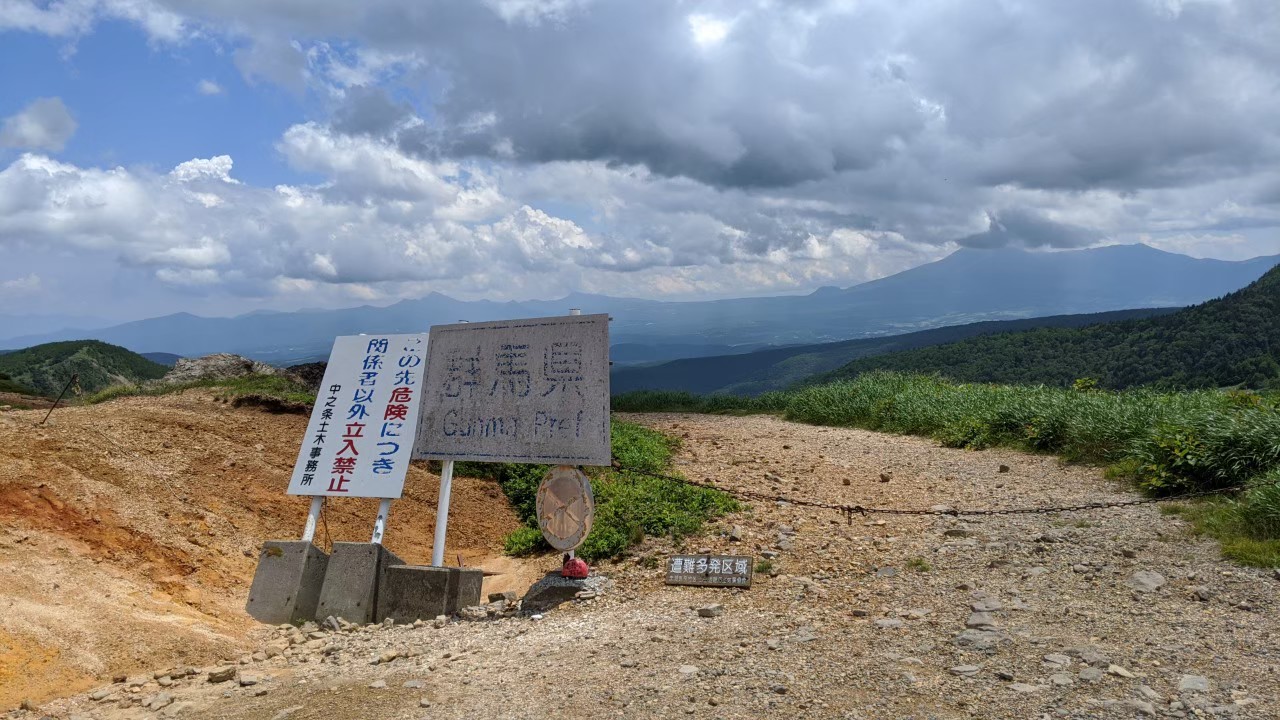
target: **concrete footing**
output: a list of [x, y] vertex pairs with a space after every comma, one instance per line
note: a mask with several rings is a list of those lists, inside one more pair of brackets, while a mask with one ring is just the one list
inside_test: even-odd
[[382, 572], [386, 567], [405, 564], [400, 558], [378, 543], [336, 542], [333, 546], [314, 618], [320, 620], [329, 616], [339, 617], [353, 623], [364, 624], [374, 622], [378, 588]]
[[330, 557], [309, 541], [271, 541], [264, 542], [245, 610], [258, 621], [270, 624], [300, 623], [314, 618]]
[[376, 620], [380, 622], [389, 617], [398, 622], [412, 622], [418, 619], [431, 619], [441, 615], [454, 615], [460, 608], [480, 604], [483, 571], [479, 569], [400, 565], [395, 565], [384, 568], [378, 593]]

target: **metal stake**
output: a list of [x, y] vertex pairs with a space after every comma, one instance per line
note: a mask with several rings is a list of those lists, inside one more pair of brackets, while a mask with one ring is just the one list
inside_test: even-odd
[[68, 382], [64, 387], [44, 418], [38, 425], [43, 425], [63, 398], [65, 394], [72, 386], [74, 384], [78, 382], [78, 373], [73, 373], [73, 374]]
[[432, 552], [432, 565], [436, 567], [443, 567], [445, 543], [454, 463], [453, 459], [446, 459], [442, 463], [440, 486]]

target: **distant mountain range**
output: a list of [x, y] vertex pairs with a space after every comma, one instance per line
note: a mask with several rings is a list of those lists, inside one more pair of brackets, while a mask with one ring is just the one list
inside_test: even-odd
[[1280, 268], [1274, 268], [1248, 287], [1219, 299], [1163, 316], [1073, 328], [1048, 328], [978, 337], [959, 342], [858, 359], [833, 372], [813, 378], [812, 382], [836, 380], [875, 370], [941, 374], [956, 380], [1019, 384], [1071, 385], [1076, 378], [1093, 378], [1101, 387], [1117, 389], [1138, 386], [1173, 388], [1216, 388], [1240, 386], [1258, 389], [1280, 389]]
[[1058, 252], [1040, 252], [1017, 249], [961, 250], [939, 261], [846, 289], [823, 288], [806, 295], [689, 302], [666, 302], [574, 293], [560, 300], [519, 302], [460, 301], [438, 294], [381, 307], [255, 313], [229, 318], [206, 318], [183, 313], [90, 330], [76, 329], [0, 339], [0, 347], [18, 348], [58, 340], [92, 337], [140, 352], [163, 351], [191, 357], [217, 352], [233, 352], [281, 366], [326, 357], [334, 336], [361, 333], [422, 332], [433, 324], [566, 314], [574, 306], [587, 313], [606, 312], [612, 315], [611, 340], [619, 349], [617, 362], [648, 362], [777, 346], [808, 344], [894, 334], [967, 323], [1147, 307], [1176, 307], [1199, 303], [1243, 287], [1280, 261], [1280, 256], [1234, 261], [1196, 259], [1137, 244]]
[[738, 395], [753, 395], [785, 388], [816, 375], [832, 371], [856, 359], [953, 342], [977, 336], [1014, 332], [1037, 328], [1079, 327], [1101, 323], [1156, 316], [1176, 312], [1177, 308], [1156, 308], [973, 323], [888, 336], [756, 351], [738, 354], [680, 359], [649, 366], [615, 368], [611, 376], [611, 391], [614, 395], [640, 390], [674, 390], [701, 394], [724, 393]]

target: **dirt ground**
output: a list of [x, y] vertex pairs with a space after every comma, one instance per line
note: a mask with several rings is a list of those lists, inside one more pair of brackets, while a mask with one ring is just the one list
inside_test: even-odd
[[[152, 670], [123, 683], [101, 682], [92, 696], [63, 685], [64, 698], [14, 717], [253, 719], [412, 718], [991, 718], [1280, 717], [1279, 578], [1271, 571], [1239, 568], [1221, 560], [1214, 542], [1191, 537], [1183, 522], [1151, 506], [1073, 513], [973, 517], [867, 516], [852, 519], [778, 502], [759, 502], [683, 544], [650, 538], [629, 558], [593, 568], [613, 582], [603, 593], [536, 617], [329, 632], [317, 629], [289, 644], [278, 631], [260, 630], [256, 655], [230, 641], [249, 636], [239, 606], [251, 567], [239, 558], [265, 534], [252, 512], [235, 515], [242, 532], [189, 537], [227, 543], [224, 574], [186, 584], [98, 603], [96, 621], [122, 615], [138, 629], [144, 620], [208, 632], [203, 658], [215, 655], [216, 637], [226, 636], [227, 681], [211, 666], [176, 681], [173, 664], [199, 663], [178, 650], [163, 655], [163, 632], [140, 636]], [[648, 415], [633, 419], [683, 438], [678, 465], [689, 477], [752, 490], [870, 506], [1025, 507], [1134, 497], [1093, 468], [1064, 465], [1052, 458], [1001, 450], [974, 452], [942, 448], [927, 440], [788, 423], [771, 417]], [[275, 478], [262, 491], [280, 493], [291, 457], [284, 427], [256, 430], [262, 424], [301, 422], [226, 410], [193, 397], [170, 403], [208, 447], [239, 438], [279, 437], [272, 449], [249, 457], [273, 457], [274, 466], [230, 469]], [[666, 586], [662, 579], [667, 557], [678, 550], [767, 557], [750, 590]], [[22, 617], [45, 638], [43, 648], [75, 648], [81, 621], [73, 612], [24, 594]], [[203, 567], [206, 549], [167, 535], [174, 555], [132, 561], [172, 572], [165, 563]], [[159, 432], [129, 435], [128, 451], [147, 461], [168, 438]], [[15, 538], [5, 557], [5, 572], [36, 574], [29, 557]], [[108, 526], [115, 520], [87, 501], [89, 486], [57, 496], [66, 506], [92, 507]], [[284, 529], [301, 524], [302, 504], [282, 501], [279, 522]], [[200, 587], [207, 604], [176, 604], [171, 598], [191, 584]], [[495, 514], [503, 505], [476, 482], [474, 500]], [[61, 534], [48, 529], [40, 557], [57, 557]], [[135, 423], [155, 413], [140, 400], [127, 406]], [[401, 520], [430, 517], [428, 506], [392, 514]], [[429, 507], [425, 473], [409, 483]], [[233, 492], [220, 513], [244, 507]], [[110, 592], [110, 571], [90, 575]], [[367, 526], [368, 511], [351, 518], [353, 528]], [[41, 662], [39, 649], [17, 661]], [[119, 553], [138, 553], [118, 538]], [[39, 573], [46, 590], [58, 579]], [[123, 420], [111, 432], [124, 441]], [[41, 627], [39, 606], [52, 613]], [[59, 447], [76, 447], [63, 435]]]
[[[151, 668], [156, 664], [202, 664], [249, 648], [256, 625], [243, 611], [259, 545], [265, 539], [298, 537], [309, 501], [284, 495], [306, 417], [227, 407], [206, 391], [177, 396], [123, 399], [96, 406], [58, 408], [45, 426], [36, 426], [44, 411], [0, 412], [0, 709], [27, 699], [37, 702], [95, 685], [104, 678]], [[453, 487], [448, 558], [503, 573], [488, 580], [493, 589], [525, 589], [541, 571], [501, 556], [501, 538], [519, 524], [494, 482], [459, 477]], [[416, 464], [409, 472], [404, 499], [393, 504], [384, 544], [408, 562], [429, 562], [439, 478]], [[328, 504], [317, 541], [368, 540], [377, 501], [352, 499]]]

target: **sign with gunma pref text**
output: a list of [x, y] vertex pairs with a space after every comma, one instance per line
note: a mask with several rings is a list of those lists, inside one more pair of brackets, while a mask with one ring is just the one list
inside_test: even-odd
[[564, 465], [610, 465], [608, 315], [597, 314], [432, 326], [430, 333], [429, 353], [415, 457], [464, 461], [533, 463]]
[[288, 489], [288, 494], [391, 498], [400, 498], [412, 450], [419, 412], [428, 339], [425, 334], [343, 336], [336, 338]]

